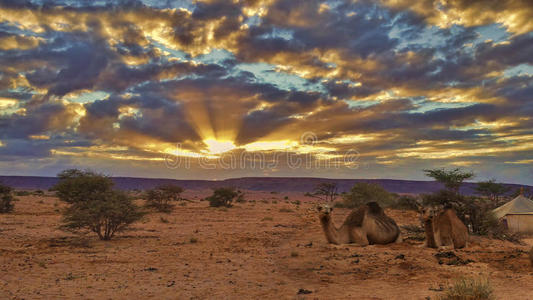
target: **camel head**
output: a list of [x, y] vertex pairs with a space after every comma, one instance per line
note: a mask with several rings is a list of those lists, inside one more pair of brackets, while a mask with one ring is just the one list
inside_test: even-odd
[[420, 221], [423, 223], [431, 220], [437, 215], [441, 213], [444, 209], [445, 208], [441, 205], [437, 205], [439, 206], [428, 206], [420, 207], [419, 209], [420, 217]]
[[333, 207], [331, 207], [325, 204], [320, 204], [317, 206], [317, 210], [319, 213], [319, 218], [322, 220], [326, 221], [330, 219], [331, 217], [331, 213], [333, 209]]

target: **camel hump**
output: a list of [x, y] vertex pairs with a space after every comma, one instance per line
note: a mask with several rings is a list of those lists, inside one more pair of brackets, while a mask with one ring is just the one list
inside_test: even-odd
[[351, 226], [355, 226], [358, 227], [362, 226], [364, 218], [365, 218], [366, 208], [365, 206], [360, 206], [357, 210], [353, 210], [348, 216], [345, 221], [344, 224]]
[[369, 209], [369, 211], [371, 214], [376, 215], [383, 213], [383, 210], [377, 202], [370, 202], [366, 204]]

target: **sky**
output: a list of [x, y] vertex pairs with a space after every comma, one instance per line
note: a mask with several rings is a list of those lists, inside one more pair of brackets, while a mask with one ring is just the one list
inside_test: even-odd
[[460, 168], [476, 172], [476, 180], [494, 179], [510, 183], [533, 184], [533, 7], [529, 0], [350, 0], [320, 1], [309, 0], [85, 1], [0, 1], [0, 174], [54, 176], [65, 168], [87, 168], [116, 176], [188, 179], [218, 179], [251, 176], [288, 176], [345, 178], [428, 179], [421, 170], [431, 168]]

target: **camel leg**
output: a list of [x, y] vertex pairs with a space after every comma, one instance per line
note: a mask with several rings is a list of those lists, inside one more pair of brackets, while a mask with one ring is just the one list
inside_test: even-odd
[[399, 233], [397, 239], [396, 238], [395, 243], [402, 243], [403, 241], [402, 235], [403, 234]]
[[366, 233], [360, 227], [356, 227], [351, 230], [351, 237], [352, 241], [358, 245], [362, 246], [366, 246], [370, 244], [369, 243]]

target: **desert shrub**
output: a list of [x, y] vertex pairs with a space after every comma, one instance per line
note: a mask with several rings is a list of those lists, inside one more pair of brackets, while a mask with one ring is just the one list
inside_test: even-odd
[[88, 229], [97, 234], [100, 239], [105, 240], [110, 240], [116, 233], [124, 230], [131, 224], [140, 219], [143, 214], [139, 209], [126, 194], [120, 191], [111, 190], [106, 192], [101, 195], [99, 200], [87, 201], [73, 204], [64, 211], [63, 215], [64, 229], [76, 231], [80, 229]]
[[349, 192], [343, 195], [343, 201], [342, 206], [348, 208], [355, 208], [360, 206], [369, 202], [376, 202], [385, 207], [391, 206], [394, 202], [394, 196], [388, 192], [384, 189], [378, 184], [361, 182], [356, 184], [355, 184]]
[[116, 233], [124, 230], [131, 224], [139, 220], [143, 214], [140, 210], [127, 195], [123, 192], [112, 189], [113, 183], [110, 178], [90, 171], [82, 171], [74, 169], [64, 171], [58, 174], [59, 181], [54, 188], [60, 200], [70, 204], [63, 212], [63, 223], [62, 228], [71, 231], [78, 231], [84, 229], [89, 230], [97, 234], [100, 239], [105, 240], [110, 240]]
[[13, 200], [14, 201], [15, 200], [12, 194], [12, 188], [8, 186], [1, 184], [0, 185], [0, 213], [7, 213], [11, 212], [14, 208]]
[[173, 185], [162, 185], [147, 191], [145, 196], [147, 201], [146, 204], [147, 207], [152, 207], [156, 209], [161, 212], [165, 212], [167, 213], [171, 212], [174, 206], [172, 203], [184, 199], [180, 196], [183, 191], [181, 187]]
[[214, 190], [212, 195], [210, 197], [206, 198], [209, 202], [211, 207], [231, 207], [234, 200], [242, 195], [241, 191], [236, 191], [235, 188], [229, 187], [221, 187], [223, 188], [218, 188]]
[[244, 197], [244, 193], [242, 191], [238, 190], [237, 193], [238, 195], [235, 201], [238, 203], [245, 203], [246, 201]]
[[333, 206], [335, 208], [347, 208], [347, 207], [344, 201], [338, 201], [334, 203]]
[[17, 196], [28, 196], [32, 194], [28, 191], [22, 190], [18, 190], [13, 193]]
[[44, 196], [44, 191], [40, 190], [37, 190], [33, 192], [33, 195], [36, 196]]
[[331, 202], [335, 201], [335, 200], [339, 194], [338, 193], [338, 188], [337, 183], [331, 182], [323, 182], [325, 183], [320, 183], [315, 186], [312, 192], [308, 193], [305, 194], [305, 196], [316, 198], [326, 202]]
[[424, 241], [426, 237], [424, 228], [421, 227], [416, 225], [404, 225], [400, 227], [403, 229], [404, 235], [404, 240]]
[[76, 169], [67, 169], [58, 174], [59, 181], [51, 190], [56, 192], [57, 197], [61, 200], [67, 203], [72, 204], [96, 200], [100, 199], [102, 194], [113, 189], [113, 182], [109, 177], [87, 170], [84, 171]]
[[418, 207], [417, 198], [410, 196], [407, 195], [397, 196], [396, 198], [391, 206], [392, 208], [406, 210], [418, 210]]
[[509, 241], [514, 243], [521, 244], [522, 242], [522, 236], [520, 233], [516, 233], [510, 232], [506, 226], [495, 217], [491, 210], [484, 214], [484, 218], [482, 220], [478, 234], [482, 235], [486, 235], [492, 238]]
[[495, 299], [492, 288], [489, 283], [487, 279], [483, 279], [479, 278], [478, 279], [468, 278], [460, 278], [451, 286], [446, 289], [445, 294], [439, 297], [440, 300], [486, 300]]

